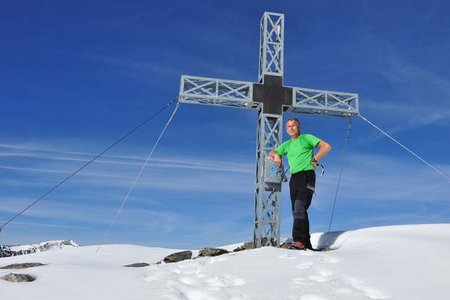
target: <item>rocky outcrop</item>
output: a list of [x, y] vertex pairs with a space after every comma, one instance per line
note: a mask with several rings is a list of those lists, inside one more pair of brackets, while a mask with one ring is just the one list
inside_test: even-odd
[[138, 262], [140, 263], [135, 263], [123, 266], [126, 267], [132, 267], [137, 268], [142, 267], [146, 267], [150, 266], [150, 264], [143, 262]]
[[3, 280], [11, 282], [30, 282], [35, 280], [36, 279], [34, 276], [27, 274], [20, 274], [10, 273], [2, 277]]
[[19, 253], [16, 251], [11, 250], [11, 247], [7, 245], [0, 245], [0, 258], [5, 257], [9, 257], [17, 255], [21, 255], [23, 253]]
[[24, 269], [34, 267], [43, 266], [46, 264], [38, 263], [28, 262], [30, 263], [21, 263], [8, 265], [0, 268], [1, 269]]
[[[182, 251], [180, 252], [174, 253], [166, 257], [160, 262], [169, 263], [179, 262], [185, 260], [192, 259], [192, 251]], [[200, 250], [198, 256], [194, 258], [209, 257], [213, 257], [230, 253], [228, 250], [220, 248], [215, 248], [207, 247]], [[246, 250], [249, 250], [253, 248], [253, 242], [247, 242], [232, 251], [235, 252]]]
[[179, 262], [185, 260], [191, 259], [192, 257], [192, 251], [180, 251], [182, 252], [177, 252], [165, 257], [163, 260], [164, 263], [170, 263]]
[[224, 249], [218, 248], [204, 248], [199, 251], [199, 253], [198, 257], [212, 257], [221, 255], [230, 253], [229, 252], [229, 251]]
[[253, 243], [251, 242], [247, 242], [237, 248], [233, 250], [233, 252], [237, 252], [247, 250], [253, 249]]

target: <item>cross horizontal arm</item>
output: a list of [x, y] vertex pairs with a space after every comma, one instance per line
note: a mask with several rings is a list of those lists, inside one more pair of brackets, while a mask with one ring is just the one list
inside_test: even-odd
[[286, 111], [290, 112], [303, 113], [321, 114], [342, 117], [350, 117], [359, 114], [358, 99], [358, 94], [352, 93], [347, 93], [313, 89], [301, 88], [297, 88], [293, 87], [293, 101], [292, 106], [289, 106]]
[[253, 102], [253, 83], [251, 82], [227, 80], [214, 78], [201, 77], [182, 75], [179, 97], [180, 102], [183, 103], [206, 104], [232, 107], [251, 108], [258, 108], [261, 103]]

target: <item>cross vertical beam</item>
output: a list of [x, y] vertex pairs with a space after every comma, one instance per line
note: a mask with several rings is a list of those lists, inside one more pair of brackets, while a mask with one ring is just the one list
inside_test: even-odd
[[269, 152], [282, 142], [282, 105], [289, 105], [292, 101], [292, 89], [283, 87], [284, 59], [284, 15], [265, 12], [262, 17], [260, 24], [260, 45], [258, 84], [253, 84], [253, 101], [263, 103], [258, 112], [258, 128], [256, 162], [256, 179], [254, 225], [253, 246], [257, 248], [270, 245], [279, 247], [280, 241], [281, 192], [281, 181], [275, 180], [267, 180], [269, 168], [274, 168], [272, 173], [277, 173], [275, 166], [269, 165], [266, 157]]
[[256, 166], [254, 226], [253, 247], [270, 246], [279, 246], [280, 240], [281, 187], [282, 181], [281, 170], [277, 169], [266, 157], [270, 151], [282, 142], [282, 135], [283, 127], [282, 116], [283, 112], [324, 115], [349, 118], [359, 113], [358, 106], [358, 95], [353, 93], [347, 93], [296, 87], [288, 87], [283, 85], [284, 63], [284, 14], [265, 12], [261, 20], [260, 31], [259, 68], [258, 83], [182, 75], [181, 80], [179, 98], [180, 103], [201, 104], [250, 109], [257, 109], [258, 115], [256, 153]]
[[262, 83], [265, 75], [273, 75], [283, 77], [284, 55], [284, 15], [280, 14], [265, 12], [260, 23], [260, 39], [259, 72], [258, 81]]
[[[267, 155], [274, 147], [278, 145], [282, 138], [282, 119], [281, 115], [263, 113], [260, 109], [258, 115], [257, 149], [256, 152], [256, 177], [255, 200], [254, 227], [253, 243], [256, 248], [267, 245], [278, 246], [280, 239], [280, 223], [281, 201], [281, 182], [274, 180], [270, 181], [266, 180], [266, 173], [272, 171], [268, 168], [273, 167], [266, 165]], [[275, 169], [275, 173], [279, 170]]]

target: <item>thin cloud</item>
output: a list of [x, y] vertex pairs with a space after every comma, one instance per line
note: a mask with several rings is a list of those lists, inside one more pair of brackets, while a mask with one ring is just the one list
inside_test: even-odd
[[384, 99], [365, 99], [361, 105], [380, 114], [384, 114], [390, 110], [390, 117], [395, 117], [395, 125], [388, 128], [389, 132], [397, 133], [413, 129], [424, 125], [437, 124], [441, 124], [446, 127], [450, 122], [445, 121], [450, 118], [450, 106], [447, 101], [450, 97], [450, 80], [438, 75], [434, 72], [411, 62], [388, 42], [373, 34], [366, 34], [364, 42], [369, 46], [379, 50], [383, 55], [383, 59], [373, 69], [395, 88], [396, 86], [396, 91], [392, 92], [392, 87], [390, 91], [383, 95]]
[[[237, 162], [223, 162], [215, 160], [203, 160], [180, 156], [174, 157], [162, 157], [160, 155], [151, 159], [150, 163], [159, 167], [170, 168], [201, 169], [206, 170], [242, 173], [248, 174], [250, 166], [250, 164], [244, 164]], [[10, 145], [0, 144], [0, 157], [15, 157], [32, 158], [44, 160], [53, 160], [65, 162], [87, 162], [97, 155], [93, 153], [61, 151], [55, 149], [51, 150], [39, 148], [27, 147], [19, 145]], [[105, 154], [94, 162], [97, 164], [111, 164], [133, 166], [140, 166], [145, 160], [145, 155], [109, 155]], [[21, 167], [6, 166], [4, 165], [0, 167], [21, 170]], [[36, 169], [30, 169], [30, 171], [39, 172], [48, 172], [47, 171]], [[1, 150], [2, 147], [10, 149], [6, 152]], [[28, 152], [23, 152], [24, 149]]]
[[[396, 201], [432, 203], [450, 203], [450, 187], [447, 181], [433, 170], [418, 161], [399, 160], [399, 159], [377, 154], [359, 153], [353, 153], [352, 158], [345, 167], [341, 182], [340, 195], [347, 200], [356, 201], [373, 201], [377, 202], [390, 201]], [[328, 190], [324, 193], [330, 193], [334, 195], [332, 182], [337, 179], [336, 171], [330, 171], [329, 184], [325, 185]], [[450, 165], [440, 165], [439, 168], [445, 173], [450, 173]], [[409, 175], [414, 173], [414, 177]]]

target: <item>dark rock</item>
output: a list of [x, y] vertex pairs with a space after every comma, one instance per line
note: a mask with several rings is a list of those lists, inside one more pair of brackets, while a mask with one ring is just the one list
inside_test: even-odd
[[150, 266], [150, 264], [143, 262], [138, 262], [140, 263], [135, 263], [123, 266], [126, 267], [146, 267]]
[[289, 247], [290, 243], [286, 242], [285, 242], [281, 244], [280, 247], [281, 248], [285, 249], [289, 249]]
[[9, 257], [13, 256], [13, 252], [12, 254], [10, 247], [5, 245], [0, 245], [0, 258], [5, 257]]
[[268, 246], [277, 247], [278, 245], [277, 246], [277, 241], [273, 239], [269, 239], [265, 237], [261, 240], [261, 245], [264, 247]]
[[253, 249], [253, 242], [247, 242], [237, 248], [232, 251], [234, 252], [238, 252], [240, 251]]
[[32, 263], [27, 263], [13, 264], [2, 267], [0, 269], [24, 269], [34, 267], [43, 266], [46, 264], [38, 263], [34, 263], [30, 262]]
[[11, 282], [30, 282], [35, 280], [36, 278], [28, 274], [18, 274], [10, 273], [1, 278], [3, 279], [3, 280]]
[[221, 255], [230, 253], [227, 250], [218, 248], [204, 248], [199, 251], [199, 257], [212, 257]]
[[169, 255], [163, 259], [163, 262], [168, 263], [181, 262], [179, 261], [187, 260], [192, 258], [192, 251], [182, 251], [180, 252], [174, 253]]

